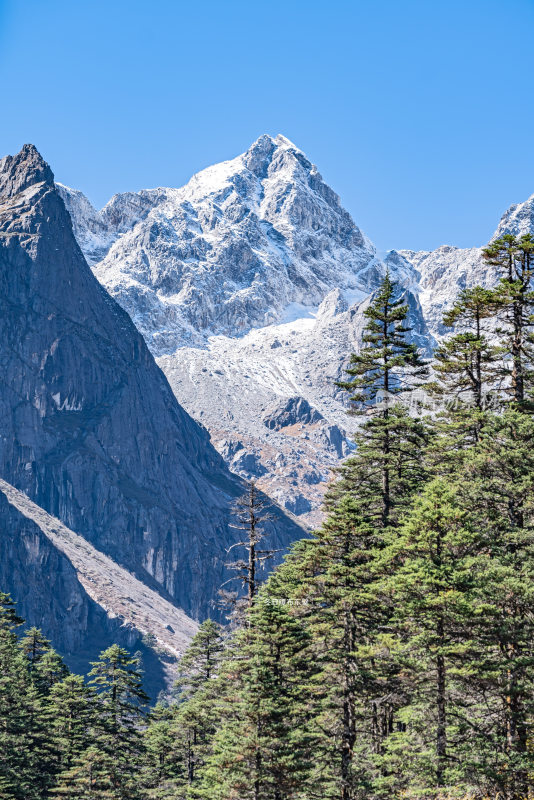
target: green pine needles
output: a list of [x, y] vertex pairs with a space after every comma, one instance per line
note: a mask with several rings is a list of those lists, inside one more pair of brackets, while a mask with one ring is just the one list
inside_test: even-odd
[[[244, 505], [247, 558], [238, 563], [246, 598], [240, 626], [223, 627], [211, 619], [203, 622], [182, 659], [174, 693], [147, 712], [139, 659], [116, 645], [103, 652], [85, 681], [70, 673], [41, 632], [33, 628], [20, 635], [21, 622], [9, 597], [0, 594], [0, 798], [11, 800], [71, 799], [116, 800], [530, 800], [534, 795], [534, 419], [531, 398], [534, 388], [532, 238], [504, 236], [488, 246], [484, 255], [499, 277], [495, 287], [465, 287], [443, 319], [449, 331], [437, 348], [432, 365], [425, 363], [410, 338], [408, 307], [388, 274], [365, 310], [361, 350], [349, 357], [348, 379], [337, 384], [349, 393], [351, 411], [361, 417], [353, 454], [343, 465], [327, 496], [325, 523], [309, 537], [296, 543], [282, 564], [261, 587], [256, 581], [257, 503], [253, 486]], [[414, 390], [424, 391], [434, 404], [430, 410], [406, 402]]]

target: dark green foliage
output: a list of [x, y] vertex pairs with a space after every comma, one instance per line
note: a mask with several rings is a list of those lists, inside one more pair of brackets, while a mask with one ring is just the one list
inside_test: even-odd
[[30, 678], [41, 696], [46, 696], [55, 684], [65, 678], [68, 674], [68, 670], [62, 658], [53, 649], [49, 641], [43, 635], [39, 629], [31, 627], [21, 639], [20, 646], [28, 661]]
[[85, 797], [94, 799], [133, 800], [139, 796], [139, 775], [142, 763], [143, 747], [141, 728], [143, 721], [143, 706], [148, 699], [142, 688], [139, 659], [117, 645], [113, 645], [102, 653], [89, 674], [89, 686], [94, 693], [72, 683], [53, 689], [55, 698], [67, 695], [71, 712], [78, 706], [81, 716], [76, 726], [70, 718], [69, 705], [65, 705], [58, 733], [65, 768], [58, 777], [53, 796], [59, 798]]
[[249, 613], [249, 624], [237, 637], [221, 678], [223, 723], [215, 733], [210, 754], [202, 771], [200, 782], [190, 796], [215, 800], [231, 797], [261, 800], [297, 797], [302, 790], [310, 770], [313, 750], [311, 737], [307, 729], [307, 691], [302, 679], [309, 667], [307, 661], [309, 636], [299, 622], [288, 612], [287, 608], [267, 596], [262, 596]]
[[187, 786], [185, 762], [180, 752], [179, 739], [182, 732], [175, 726], [176, 708], [157, 705], [149, 715], [147, 728], [144, 737], [144, 754], [141, 780], [146, 798], [160, 798], [179, 797], [174, 793]]
[[523, 405], [528, 398], [530, 386], [532, 382], [532, 363], [534, 352], [534, 342], [532, 328], [534, 321], [534, 292], [532, 286], [532, 267], [534, 248], [534, 240], [530, 234], [519, 237], [507, 234], [491, 243], [483, 252], [484, 258], [501, 273], [501, 278], [495, 292], [499, 305], [499, 319], [502, 325], [500, 332], [503, 348], [507, 356], [505, 370], [510, 382], [506, 390], [517, 406]]
[[90, 745], [93, 739], [93, 726], [96, 721], [96, 699], [93, 692], [86, 686], [82, 677], [77, 675], [68, 675], [61, 681], [54, 684], [49, 693], [46, 705], [46, 711], [53, 743], [54, 756], [57, 760], [56, 771], [61, 772], [71, 769], [75, 762]]
[[364, 345], [359, 353], [352, 353], [347, 371], [353, 380], [340, 382], [337, 385], [352, 393], [351, 400], [357, 407], [371, 403], [388, 395], [397, 395], [410, 389], [411, 385], [406, 383], [402, 373], [408, 372], [412, 382], [414, 378], [426, 376], [427, 372], [425, 364], [420, 359], [416, 345], [406, 340], [406, 335], [411, 329], [404, 324], [408, 311], [408, 305], [401, 299], [396, 299], [396, 285], [387, 274], [383, 280], [379, 289], [364, 314], [367, 320], [362, 339]]
[[364, 421], [355, 439], [357, 447], [328, 496], [326, 521], [311, 537], [296, 543], [284, 562], [260, 588], [255, 569], [272, 551], [258, 550], [262, 514], [254, 484], [236, 512], [247, 556], [234, 565], [248, 591], [239, 627], [223, 628], [210, 620], [203, 622], [181, 661], [172, 702], [145, 713], [139, 659], [116, 645], [105, 651], [93, 666], [88, 683], [70, 674], [39, 630], [33, 628], [18, 639], [20, 620], [9, 597], [0, 594], [0, 798], [7, 800], [336, 800], [527, 800], [534, 795], [534, 423], [530, 401], [534, 380], [532, 338], [531, 239], [506, 236], [486, 248], [486, 259], [502, 273], [496, 289], [465, 288], [443, 321], [456, 329], [437, 349], [431, 390], [441, 409], [428, 420], [409, 413], [401, 398], [422, 380], [427, 369], [406, 337], [406, 308], [388, 275], [367, 309], [362, 351], [351, 358], [346, 388]]
[[489, 404], [491, 390], [496, 390], [498, 381], [503, 375], [503, 367], [501, 361], [502, 349], [489, 341], [484, 329], [484, 323], [495, 317], [499, 304], [496, 293], [478, 286], [462, 290], [453, 307], [444, 315], [443, 322], [448, 327], [453, 327], [456, 331], [454, 335], [445, 339], [435, 351], [433, 365], [436, 381], [429, 387], [435, 395], [446, 401], [449, 405], [460, 402], [481, 412]]
[[330, 494], [329, 509], [335, 503], [335, 499], [347, 492], [352, 492], [377, 525], [384, 527], [395, 524], [401, 510], [409, 501], [411, 494], [426, 477], [421, 457], [428, 433], [423, 423], [409, 415], [404, 407], [394, 400], [397, 396], [414, 389], [418, 381], [427, 375], [427, 366], [419, 357], [416, 346], [406, 340], [406, 335], [411, 329], [404, 324], [409, 307], [399, 299], [395, 299], [396, 288], [387, 274], [377, 294], [364, 313], [367, 321], [362, 338], [364, 345], [359, 354], [352, 354], [347, 372], [353, 380], [337, 383], [351, 393], [354, 413], [366, 411], [370, 418], [363, 424], [355, 438], [357, 455], [347, 460], [341, 469], [342, 479]]
[[223, 633], [220, 625], [209, 619], [202, 623], [197, 633], [192, 640], [181, 660], [179, 674], [175, 688], [179, 690], [181, 699], [191, 696], [207, 682], [215, 678], [224, 648]]

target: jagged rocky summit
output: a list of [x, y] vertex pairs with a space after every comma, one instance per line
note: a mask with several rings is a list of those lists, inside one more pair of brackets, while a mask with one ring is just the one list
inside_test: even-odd
[[90, 208], [84, 196], [59, 187], [74, 221], [75, 232], [100, 281], [130, 314], [155, 355], [169, 355], [180, 346], [202, 344], [213, 334], [239, 335], [252, 328], [280, 321], [288, 305], [317, 306], [334, 285], [365, 291], [373, 283], [375, 250], [341, 206], [339, 200], [304, 154], [283, 137], [261, 136], [246, 153], [233, 160], [202, 170], [181, 189], [162, 188], [137, 194], [128, 193], [115, 196], [99, 213]]
[[[131, 575], [167, 603], [183, 609], [184, 630], [176, 634], [182, 642], [194, 629], [193, 621], [213, 612], [213, 601], [225, 575], [226, 548], [236, 539], [230, 524], [230, 504], [244, 490], [241, 480], [230, 472], [210, 441], [207, 431], [182, 409], [129, 316], [94, 278], [75, 239], [70, 218], [51, 171], [34, 147], [27, 144], [18, 155], [0, 160], [0, 362], [2, 378], [0, 393], [0, 479], [35, 505], [18, 507], [0, 497], [4, 542], [1, 589], [24, 601], [24, 613], [32, 624], [45, 620], [45, 631], [63, 653], [96, 648], [99, 630], [103, 644], [121, 628], [121, 603], [132, 589], [127, 579], [109, 603], [89, 596], [70, 549], [62, 544], [71, 534], [50, 535], [55, 523], [38, 518], [39, 508], [91, 545], [95, 565], [104, 555], [125, 572], [114, 575]], [[272, 545], [283, 548], [303, 532], [293, 521], [279, 512], [272, 533]], [[131, 644], [146, 633], [147, 623], [123, 619], [122, 631]]]
[[[342, 207], [337, 195], [324, 183], [316, 167], [284, 136], [261, 136], [245, 154], [197, 173], [182, 189], [165, 188], [115, 195], [103, 209], [97, 212], [80, 192], [59, 186], [72, 217], [76, 236], [99, 280], [130, 314], [167, 376], [179, 402], [209, 430], [213, 442], [233, 471], [254, 478], [309, 526], [320, 521], [320, 503], [332, 468], [351, 451], [350, 436], [358, 420], [346, 417], [345, 395], [334, 387], [351, 351], [359, 349], [365, 309], [386, 268], [400, 285], [410, 309], [413, 339], [428, 356], [444, 332], [440, 318], [461, 288], [474, 283], [492, 284], [496, 277], [483, 261], [480, 248], [464, 249], [442, 247], [433, 252], [393, 251], [380, 255]], [[497, 233], [534, 230], [534, 197], [504, 214]], [[292, 425], [265, 425], [273, 409], [291, 402], [309, 405], [314, 421], [303, 419]]]
[[[182, 189], [165, 188], [117, 195], [99, 212], [78, 192], [59, 186], [73, 220], [75, 234], [99, 280], [132, 317], [170, 381], [177, 398], [192, 415], [209, 429], [214, 444], [232, 469], [247, 478], [255, 477], [280, 503], [310, 524], [320, 519], [317, 512], [331, 468], [350, 451], [344, 402], [334, 385], [349, 352], [356, 346], [362, 316], [354, 312], [355, 303], [363, 302], [389, 267], [406, 288], [416, 320], [417, 331], [427, 336], [416, 296], [410, 293], [417, 276], [411, 265], [395, 252], [380, 260], [374, 247], [356, 225], [306, 156], [283, 136], [261, 136], [244, 155], [197, 173]], [[272, 407], [291, 398], [310, 405], [315, 421], [269, 428], [262, 420]]]

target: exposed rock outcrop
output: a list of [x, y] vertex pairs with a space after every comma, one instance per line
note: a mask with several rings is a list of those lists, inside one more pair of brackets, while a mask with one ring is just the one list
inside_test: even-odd
[[19, 610], [29, 623], [38, 624], [74, 668], [83, 672], [103, 648], [114, 642], [141, 651], [148, 672], [146, 685], [155, 699], [159, 690], [172, 684], [175, 679], [178, 661], [199, 627], [179, 608], [143, 583], [34, 503], [22, 492], [0, 479], [0, 516], [7, 522], [4, 536], [0, 537], [0, 586], [17, 598]]
[[[359, 349], [369, 297], [387, 270], [405, 291], [413, 340], [427, 357], [445, 331], [440, 320], [459, 290], [474, 283], [493, 284], [497, 275], [482, 261], [481, 250], [443, 247], [432, 252], [392, 251], [380, 256], [303, 153], [283, 136], [262, 136], [241, 156], [199, 172], [181, 189], [158, 189], [116, 196], [100, 211], [88, 210], [71, 190], [63, 189], [80, 243], [94, 263], [95, 274], [130, 314], [169, 378], [178, 399], [193, 417], [205, 424], [228, 464], [246, 477], [261, 474], [262, 485], [294, 512], [292, 472], [303, 478], [302, 461], [323, 475], [323, 487], [331, 469], [351, 448], [344, 431], [350, 432], [355, 421], [344, 418], [346, 396], [334, 387], [352, 350]], [[305, 422], [298, 432], [290, 426], [276, 430], [259, 424], [258, 416], [299, 394], [322, 414], [332, 436]], [[503, 217], [496, 233], [534, 231], [534, 196], [525, 203], [512, 206]], [[303, 488], [312, 509], [301, 515], [309, 525], [318, 522], [322, 485]], [[90, 233], [98, 223], [104, 232], [106, 256], [98, 264]], [[229, 455], [226, 442], [239, 442], [246, 452]]]
[[263, 421], [266, 427], [273, 430], [280, 430], [285, 427], [299, 424], [313, 424], [325, 419], [317, 409], [312, 408], [306, 399], [302, 397], [297, 396], [281, 400], [274, 407], [270, 408], [264, 416]]
[[[202, 345], [211, 334], [238, 335], [252, 328], [281, 321], [288, 304], [318, 306], [329, 290], [337, 286], [365, 291], [376, 277], [365, 272], [376, 251], [342, 207], [336, 194], [324, 183], [316, 167], [285, 137], [260, 136], [244, 155], [201, 171], [180, 189], [168, 188], [115, 196], [100, 212], [88, 207], [84, 197], [62, 186], [61, 191], [74, 222], [75, 232], [100, 281], [128, 312], [156, 356], [171, 354], [181, 345]], [[106, 245], [109, 250], [99, 263], [94, 263]]]
[[[244, 490], [241, 481], [231, 474], [210, 442], [207, 431], [182, 409], [130, 318], [93, 277], [73, 234], [72, 224], [50, 170], [33, 146], [25, 146], [18, 155], [0, 161], [0, 367], [2, 379], [0, 394], [0, 476], [155, 591], [197, 619], [207, 615], [225, 574], [226, 549], [236, 536], [229, 524], [231, 501]], [[273, 546], [282, 548], [303, 531], [279, 511], [272, 538]], [[23, 582], [14, 592], [16, 600], [24, 594]]]

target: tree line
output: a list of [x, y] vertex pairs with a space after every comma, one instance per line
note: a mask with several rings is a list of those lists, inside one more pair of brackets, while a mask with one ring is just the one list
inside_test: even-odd
[[[534, 796], [534, 293], [532, 282], [533, 238], [505, 235], [484, 249], [484, 259], [501, 274], [495, 288], [463, 288], [443, 320], [452, 331], [436, 349], [432, 363], [425, 363], [409, 337], [408, 306], [388, 274], [366, 309], [362, 347], [350, 357], [346, 379], [338, 386], [350, 394], [351, 411], [361, 416], [354, 454], [342, 464], [325, 500], [326, 521], [313, 535], [296, 543], [284, 561], [260, 588], [257, 573], [272, 551], [262, 548], [262, 507], [253, 486], [237, 512], [245, 556], [231, 565], [246, 589], [227, 626], [205, 620], [181, 661], [174, 693], [147, 712], [139, 660], [116, 645], [103, 652], [86, 680], [71, 674], [38, 630], [16, 636], [20, 621], [8, 596], [0, 596], [0, 798], [214, 800], [360, 800], [419, 799], [525, 800]], [[408, 414], [406, 397], [421, 387], [440, 409]]]

